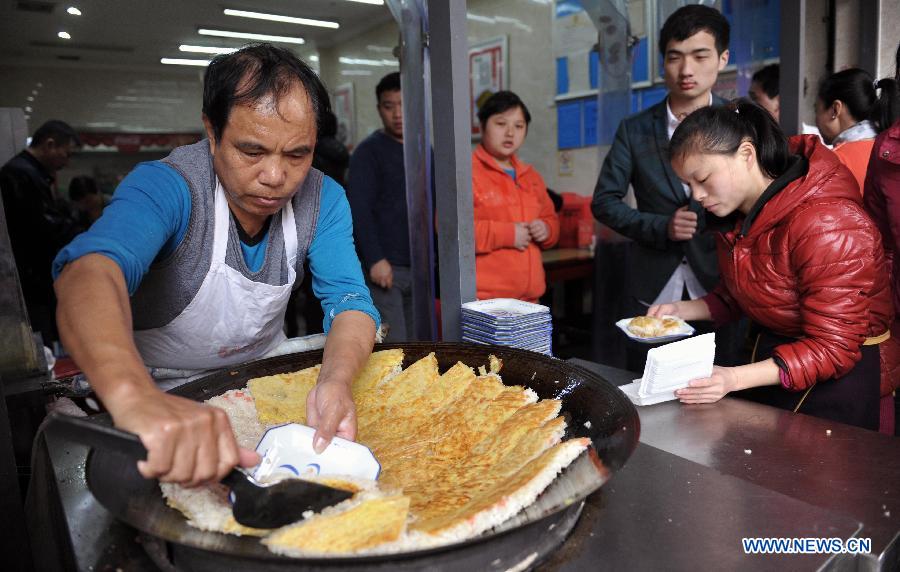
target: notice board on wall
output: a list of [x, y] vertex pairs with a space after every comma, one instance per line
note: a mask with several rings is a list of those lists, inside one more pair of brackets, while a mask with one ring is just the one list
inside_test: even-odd
[[480, 124], [477, 117], [478, 110], [489, 97], [499, 91], [508, 89], [509, 84], [508, 73], [508, 43], [506, 35], [472, 45], [468, 49], [470, 81], [471, 134], [474, 139], [480, 138], [481, 133]]

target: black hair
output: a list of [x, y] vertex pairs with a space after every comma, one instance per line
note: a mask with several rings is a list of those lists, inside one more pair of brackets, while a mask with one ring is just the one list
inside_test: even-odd
[[739, 99], [725, 105], [715, 105], [702, 108], [688, 115], [675, 130], [670, 141], [670, 158], [682, 158], [691, 153], [734, 155], [744, 141], [749, 141], [755, 147], [758, 161], [761, 171], [772, 179], [776, 179], [786, 171], [790, 163], [791, 155], [786, 137], [778, 124], [767, 111], [746, 99]]
[[322, 113], [319, 128], [319, 137], [332, 137], [336, 135], [338, 131], [338, 122], [336, 117], [331, 110], [327, 110]]
[[401, 91], [401, 77], [399, 72], [393, 72], [384, 76], [379, 82], [376, 87], [376, 100], [380, 103], [380, 98], [383, 93], [390, 91]]
[[98, 194], [99, 192], [95, 179], [92, 177], [83, 175], [81, 176], [77, 176], [71, 179], [68, 190], [69, 199], [74, 202], [75, 202], [89, 195]]
[[531, 116], [527, 107], [516, 93], [509, 91], [498, 91], [489, 97], [478, 109], [477, 116], [482, 126], [486, 125], [489, 118], [493, 115], [503, 113], [510, 109], [517, 107], [521, 108], [526, 121], [526, 125], [530, 124]]
[[308, 96], [317, 120], [317, 129], [323, 112], [331, 107], [325, 86], [313, 70], [288, 50], [264, 43], [246, 46], [235, 52], [216, 56], [207, 67], [204, 78], [203, 105], [202, 112], [211, 124], [216, 141], [220, 139], [229, 118], [231, 110], [235, 105], [254, 104], [271, 95], [275, 104], [299, 82]]
[[682, 7], [675, 11], [667, 18], [660, 31], [659, 46], [660, 54], [665, 55], [669, 41], [683, 41], [701, 31], [707, 31], [714, 37], [717, 52], [721, 54], [729, 48], [730, 34], [730, 26], [726, 18], [717, 10], [708, 6], [696, 4], [691, 4]]
[[770, 64], [756, 71], [752, 77], [751, 82], [758, 84], [762, 90], [768, 97], [773, 99], [779, 95], [780, 68], [779, 64]]
[[899, 42], [895, 58], [895, 81], [900, 82], [900, 44]]
[[29, 147], [36, 147], [49, 139], [53, 139], [57, 144], [62, 145], [69, 142], [76, 146], [80, 146], [81, 142], [73, 128], [65, 122], [60, 120], [49, 120], [43, 124], [34, 132]]
[[[848, 110], [849, 114], [858, 121], [869, 120], [875, 124], [878, 131], [885, 129], [900, 117], [900, 97], [897, 80], [888, 78], [875, 82], [869, 73], [859, 68], [851, 68], [833, 74], [822, 81], [819, 87], [818, 98], [826, 108], [831, 106], [836, 100], [840, 100]], [[881, 91], [880, 97], [877, 90]]]

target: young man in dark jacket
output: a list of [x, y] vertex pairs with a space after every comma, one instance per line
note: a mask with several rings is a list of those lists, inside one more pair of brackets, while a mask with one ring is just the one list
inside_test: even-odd
[[409, 226], [407, 208], [403, 145], [403, 122], [400, 74], [395, 72], [383, 77], [376, 88], [377, 107], [384, 128], [375, 131], [359, 144], [351, 157], [347, 191], [352, 213], [355, 240], [372, 298], [388, 328], [388, 340], [392, 342], [406, 341], [413, 335], [412, 312], [412, 282], [410, 268]]
[[[729, 24], [721, 13], [707, 6], [689, 5], [677, 10], [667, 19], [660, 32], [659, 44], [664, 60], [664, 75], [668, 93], [665, 100], [621, 122], [610, 150], [603, 164], [592, 201], [592, 212], [600, 222], [634, 241], [632, 260], [626, 280], [626, 292], [630, 295], [624, 310], [629, 316], [645, 314], [647, 305], [701, 297], [715, 286], [719, 277], [713, 235], [706, 232], [708, 217], [697, 203], [691, 199], [689, 190], [671, 169], [668, 153], [669, 139], [679, 123], [694, 110], [723, 101], [711, 93], [718, 74], [728, 64]], [[628, 368], [642, 371], [647, 346], [628, 343]], [[634, 189], [636, 208], [629, 206], [624, 200], [630, 186]]]

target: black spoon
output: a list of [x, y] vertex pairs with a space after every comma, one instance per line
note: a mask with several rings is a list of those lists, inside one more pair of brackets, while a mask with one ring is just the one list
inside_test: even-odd
[[[234, 468], [220, 481], [230, 488], [234, 496], [232, 510], [236, 522], [249, 527], [264, 529], [277, 528], [301, 520], [303, 512], [310, 511], [316, 512], [352, 497], [352, 492], [300, 479], [286, 479], [274, 484], [264, 484], [257, 481], [249, 474], [238, 468]], [[47, 428], [61, 438], [77, 442], [91, 447], [123, 454], [136, 461], [146, 459], [148, 452], [137, 435], [89, 419], [69, 416], [53, 412], [48, 417]]]

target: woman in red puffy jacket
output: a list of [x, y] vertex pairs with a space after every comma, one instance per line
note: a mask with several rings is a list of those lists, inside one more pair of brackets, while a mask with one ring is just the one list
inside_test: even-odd
[[672, 136], [670, 147], [673, 169], [691, 188], [693, 198], [711, 213], [722, 218], [734, 214], [735, 226], [717, 237], [721, 278], [718, 288], [701, 299], [651, 307], [650, 315], [674, 314], [688, 320], [713, 320], [718, 326], [746, 313], [761, 329], [750, 364], [731, 368], [715, 367], [711, 377], [690, 382], [690, 386], [675, 393], [683, 403], [711, 403], [731, 392], [772, 405], [866, 428], [877, 430], [880, 370], [878, 344], [888, 336], [892, 310], [881, 237], [863, 209], [854, 175], [814, 136], [798, 136], [788, 141], [770, 115], [752, 103], [743, 102], [704, 108], [688, 116]]

